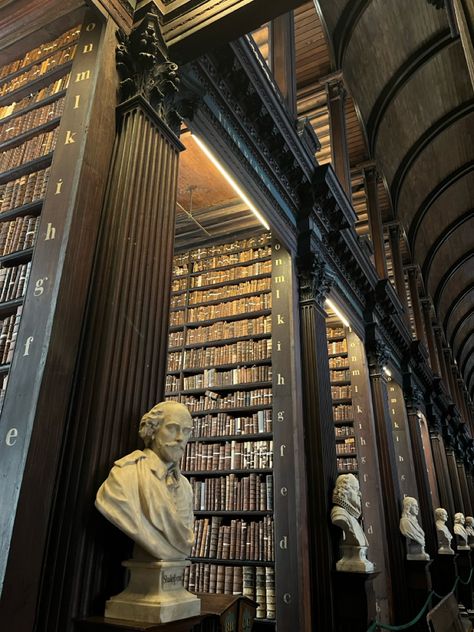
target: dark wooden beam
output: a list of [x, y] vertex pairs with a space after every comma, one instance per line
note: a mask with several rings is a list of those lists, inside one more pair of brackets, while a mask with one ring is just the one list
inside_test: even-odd
[[454, 43], [458, 38], [453, 39], [450, 29], [444, 29], [436, 34], [413, 53], [395, 72], [382, 89], [371, 110], [367, 120], [367, 134], [369, 141], [369, 149], [372, 155], [373, 155], [379, 128], [384, 115], [390, 104], [401, 89], [421, 67], [446, 48]]
[[271, 21], [271, 65], [273, 76], [284, 98], [291, 115], [296, 119], [296, 82], [295, 59], [295, 29], [293, 12], [288, 12]]
[[[437, 252], [453, 234], [453, 233], [465, 223], [474, 217], [474, 209], [470, 209], [458, 217], [444, 229], [432, 244], [427, 254], [424, 259], [422, 266], [422, 272], [425, 283], [427, 286], [429, 277], [431, 266]], [[411, 244], [412, 252], [414, 252], [414, 242]], [[473, 168], [474, 166], [474, 160], [473, 162]]]
[[424, 149], [432, 143], [437, 136], [460, 120], [474, 111], [474, 99], [471, 99], [459, 105], [441, 117], [427, 129], [423, 132], [406, 153], [401, 160], [390, 187], [395, 211], [397, 212], [398, 204], [401, 188], [408, 172], [415, 161]]
[[334, 30], [333, 38], [337, 67], [341, 68], [346, 50], [354, 32], [358, 22], [371, 2], [371, 0], [350, 0], [344, 8]]
[[469, 319], [473, 314], [474, 316], [474, 308], [471, 308], [464, 317], [459, 320], [454, 329], [451, 335], [449, 343], [452, 349], [453, 348], [454, 350], [454, 346], [455, 338], [458, 332], [463, 325], [465, 321]]
[[433, 188], [420, 205], [412, 219], [410, 225], [408, 232], [408, 239], [412, 252], [414, 252], [418, 233], [422, 223], [426, 215], [431, 207], [442, 194], [446, 192], [449, 188], [474, 170], [474, 160], [471, 160], [460, 167], [448, 175]]
[[443, 323], [443, 328], [447, 334], [447, 328], [449, 321], [451, 317], [454, 312], [466, 297], [468, 297], [470, 293], [474, 290], [474, 283], [472, 283], [462, 290], [455, 298], [448, 309], [444, 318]]
[[436, 286], [436, 290], [434, 294], [434, 303], [437, 308], [439, 307], [439, 303], [441, 296], [450, 280], [463, 265], [472, 258], [474, 257], [474, 252], [472, 251], [460, 256], [450, 267], [444, 274], [441, 279]]

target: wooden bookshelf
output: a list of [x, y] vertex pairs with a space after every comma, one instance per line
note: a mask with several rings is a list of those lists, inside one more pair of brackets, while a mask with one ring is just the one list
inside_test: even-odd
[[189, 478], [194, 491], [195, 531], [196, 540], [191, 557], [192, 564], [186, 578], [189, 589], [199, 592], [242, 593], [261, 603], [258, 618], [274, 623], [274, 545], [271, 325], [271, 286], [272, 256], [270, 235], [265, 234], [256, 238], [242, 239], [231, 244], [219, 244], [178, 254], [174, 258], [167, 382], [167, 397], [187, 404], [194, 419], [194, 435], [188, 443], [182, 464], [182, 473]]
[[51, 163], [54, 155], [69, 77], [80, 29], [74, 28], [63, 34], [54, 41], [46, 43], [0, 69], [0, 346], [0, 408], [3, 403], [22, 313], [24, 298], [30, 273], [33, 254], [39, 228], [40, 216], [47, 190]]

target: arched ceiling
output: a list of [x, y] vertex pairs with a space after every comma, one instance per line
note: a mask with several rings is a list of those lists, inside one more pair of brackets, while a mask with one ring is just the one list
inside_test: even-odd
[[473, 395], [474, 383], [474, 95], [461, 42], [458, 36], [452, 34], [446, 11], [437, 9], [425, 0], [320, 0], [317, 4], [332, 43], [336, 65], [340, 68], [365, 124], [370, 152], [388, 183], [394, 212], [405, 228], [413, 260], [421, 268], [426, 289], [433, 299], [438, 319], [452, 348], [466, 386]]

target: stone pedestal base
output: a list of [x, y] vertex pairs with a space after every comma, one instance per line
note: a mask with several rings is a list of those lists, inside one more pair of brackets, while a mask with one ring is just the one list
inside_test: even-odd
[[335, 593], [336, 632], [365, 632], [376, 616], [376, 602], [372, 582], [378, 576], [377, 572], [369, 573], [353, 572], [336, 572], [334, 580]]
[[431, 570], [433, 589], [437, 594], [444, 596], [448, 594], [453, 589], [457, 574], [456, 562], [457, 556], [455, 555], [443, 555], [439, 554], [436, 555], [430, 570]]
[[340, 553], [342, 557], [336, 564], [336, 570], [344, 572], [367, 573], [372, 573], [374, 570], [374, 564], [367, 559], [368, 546], [362, 546], [340, 545]]
[[200, 600], [184, 588], [183, 583], [184, 568], [191, 563], [185, 560], [144, 562], [133, 559], [122, 563], [130, 572], [130, 580], [126, 590], [106, 601], [105, 617], [109, 618], [152, 623], [165, 623], [196, 616], [200, 614]]

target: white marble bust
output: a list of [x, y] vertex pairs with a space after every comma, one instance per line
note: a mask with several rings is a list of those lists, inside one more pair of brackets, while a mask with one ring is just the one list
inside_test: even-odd
[[465, 524], [465, 518], [463, 513], [459, 512], [454, 515], [454, 533], [456, 537], [457, 549], [460, 550], [470, 550], [470, 546], [468, 544], [468, 535], [466, 530], [464, 526]]
[[474, 517], [470, 516], [466, 516], [465, 519], [465, 527], [468, 537], [468, 543], [471, 548], [474, 548]]
[[163, 560], [185, 559], [190, 553], [194, 539], [192, 489], [186, 478], [181, 475], [178, 465], [192, 430], [192, 418], [185, 405], [172, 401], [156, 404], [140, 421], [139, 434], [145, 445], [144, 450], [137, 450], [116, 461], [107, 479], [99, 489], [96, 499], [96, 507], [106, 518], [126, 534], [153, 558]]
[[425, 541], [425, 535], [423, 530], [418, 521], [417, 517], [419, 512], [418, 503], [415, 498], [406, 496], [403, 500], [403, 508], [399, 526], [402, 534], [406, 537], [407, 551], [407, 560], [430, 560], [429, 555], [424, 551]]
[[438, 543], [438, 554], [443, 555], [454, 555], [455, 553], [451, 546], [451, 542], [453, 537], [446, 524], [448, 516], [447, 511], [443, 508], [437, 508], [435, 511], [435, 520]]
[[343, 532], [343, 542], [340, 546], [342, 557], [336, 564], [337, 571], [354, 572], [370, 572], [374, 571], [374, 564], [367, 559], [368, 542], [359, 520], [361, 513], [361, 496], [358, 479], [352, 474], [343, 474], [338, 476], [333, 493], [333, 501], [334, 505], [331, 511], [331, 520], [333, 524], [341, 528]]

